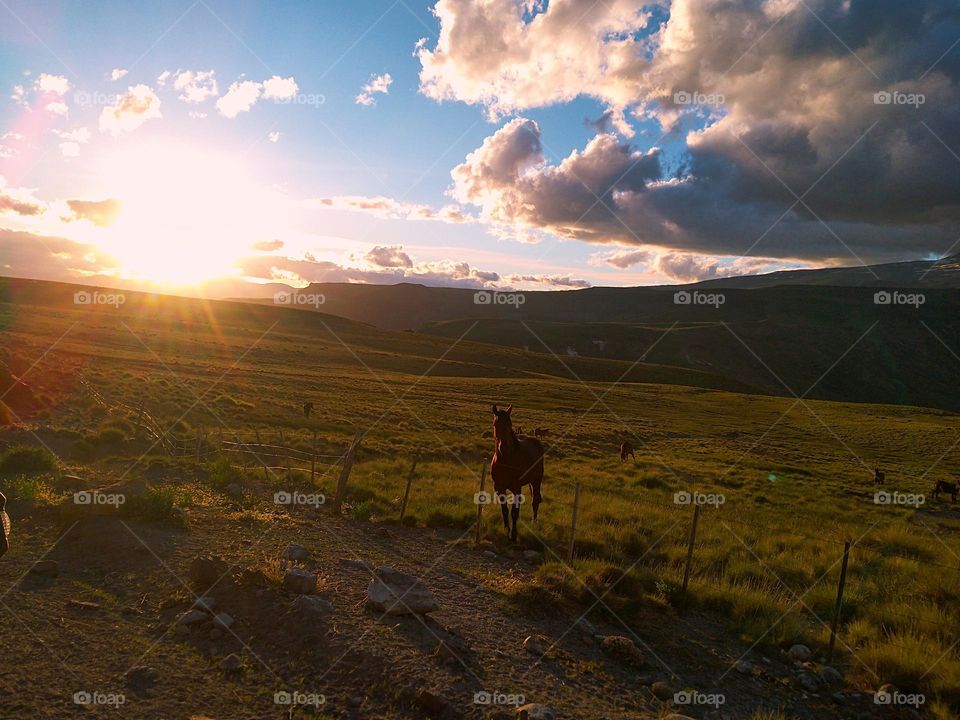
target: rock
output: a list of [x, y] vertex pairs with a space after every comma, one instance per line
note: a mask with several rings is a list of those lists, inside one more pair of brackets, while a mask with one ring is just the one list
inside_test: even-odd
[[547, 651], [547, 649], [551, 644], [549, 639], [541, 635], [530, 635], [523, 642], [523, 648], [528, 652], [538, 657], [542, 657]]
[[240, 657], [236, 653], [231, 653], [224, 658], [220, 663], [220, 668], [226, 672], [237, 672], [241, 670], [243, 666], [243, 663]]
[[590, 621], [585, 618], [580, 618], [577, 622], [577, 629], [582, 633], [590, 638], [596, 637], [599, 633], [597, 629]]
[[359, 696], [350, 696], [347, 700], [348, 704], [352, 707], [357, 708], [361, 707], [363, 703], [363, 697]]
[[215, 641], [221, 639], [223, 635], [223, 631], [217, 627], [215, 627], [210, 630], [209, 636], [210, 640]]
[[124, 677], [127, 686], [133, 688], [141, 690], [145, 690], [151, 687], [157, 683], [160, 677], [160, 673], [155, 668], [146, 666], [137, 666], [128, 670]]
[[805, 645], [799, 644], [795, 644], [789, 650], [787, 654], [791, 659], [802, 662], [810, 659], [811, 655], [810, 649]]
[[637, 667], [641, 667], [645, 665], [645, 657], [641, 651], [630, 638], [622, 636], [615, 636], [611, 635], [603, 638], [601, 642], [601, 647], [604, 652], [610, 656], [620, 661]]
[[673, 699], [676, 691], [666, 682], [661, 680], [653, 683], [651, 686], [651, 691], [653, 692], [654, 696], [663, 701], [669, 700]]
[[439, 606], [432, 592], [417, 578], [389, 567], [380, 567], [375, 570], [367, 591], [368, 600], [373, 607], [390, 615], [424, 614], [438, 610]]
[[492, 551], [488, 550], [484, 550], [481, 554], [484, 558], [489, 559], [496, 559], [497, 557], [496, 553]]
[[178, 625], [187, 626], [194, 625], [203, 622], [209, 618], [209, 614], [200, 609], [192, 609], [181, 615], [177, 622]]
[[34, 575], [38, 575], [46, 577], [57, 577], [59, 574], [59, 564], [53, 560], [40, 560], [33, 564], [27, 573]]
[[541, 564], [543, 561], [543, 556], [540, 552], [533, 550], [525, 550], [522, 555], [524, 560], [529, 563], [534, 564]]
[[307, 619], [317, 616], [326, 615], [333, 612], [334, 608], [330, 602], [320, 597], [312, 595], [300, 595], [290, 604], [290, 611], [299, 615]]
[[443, 713], [448, 709], [449, 705], [443, 698], [426, 689], [421, 688], [416, 691], [414, 702], [419, 706], [432, 715], [439, 715]]
[[518, 720], [556, 720], [557, 716], [556, 711], [552, 708], [546, 705], [531, 703], [518, 708], [516, 712]]
[[745, 660], [738, 660], [735, 665], [734, 668], [736, 671], [742, 674], [752, 674], [753, 670], [753, 665], [749, 662]]
[[178, 624], [175, 629], [175, 634], [182, 636], [186, 636], [190, 635], [191, 631], [190, 626], [186, 625], [182, 625]]
[[368, 570], [367, 565], [361, 560], [354, 559], [350, 558], [341, 558], [338, 563], [345, 568], [361, 570]]
[[229, 566], [226, 561], [219, 557], [205, 556], [198, 556], [193, 559], [190, 568], [190, 577], [193, 583], [205, 590], [210, 588], [220, 581], [229, 571]]
[[229, 629], [235, 622], [233, 617], [226, 613], [220, 613], [215, 616], [214, 621], [215, 627], [226, 629]]
[[834, 687], [842, 684], [843, 680], [842, 674], [834, 668], [827, 666], [820, 667], [820, 669], [818, 674], [822, 682], [828, 686]]
[[820, 689], [820, 681], [816, 675], [808, 672], [802, 672], [798, 678], [800, 684], [803, 689], [811, 693], [816, 692]]
[[192, 607], [195, 609], [211, 613], [213, 613], [214, 609], [216, 606], [216, 602], [214, 598], [209, 596], [204, 596], [195, 600]]
[[297, 562], [304, 562], [308, 559], [310, 554], [308, 548], [296, 543], [292, 543], [287, 547], [283, 553], [283, 558], [290, 561]]
[[283, 579], [283, 589], [296, 594], [313, 594], [316, 590], [317, 576], [297, 567], [287, 570]]
[[228, 496], [234, 499], [242, 499], [243, 495], [243, 488], [239, 484], [235, 483], [231, 483], [226, 487], [225, 491]]
[[831, 695], [832, 700], [838, 704], [843, 704], [847, 699], [843, 692], [836, 692]]

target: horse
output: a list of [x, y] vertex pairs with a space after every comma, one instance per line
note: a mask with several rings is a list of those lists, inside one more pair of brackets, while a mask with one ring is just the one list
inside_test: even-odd
[[628, 456], [636, 460], [634, 452], [634, 448], [632, 444], [628, 441], [623, 441], [620, 445], [620, 456], [621, 462], [625, 462]]
[[541, 428], [537, 427], [539, 428], [535, 428], [534, 434], [536, 438], [541, 439], [548, 437], [552, 434], [550, 430], [546, 428]]
[[957, 502], [957, 495], [960, 490], [957, 483], [951, 483], [944, 481], [936, 481], [932, 494], [934, 498], [938, 498], [940, 493], [943, 492], [951, 495], [953, 504]]
[[302, 407], [303, 413], [305, 418], [309, 418], [314, 406], [312, 402], [305, 402]]
[[[492, 405], [495, 448], [490, 467], [496, 501], [501, 507], [503, 522], [512, 542], [517, 542], [517, 526], [522, 498], [521, 492], [525, 485], [531, 485], [533, 495], [532, 508], [534, 521], [538, 519], [538, 509], [542, 500], [541, 488], [544, 472], [544, 447], [537, 438], [518, 437], [513, 428], [511, 418], [512, 404], [503, 410]], [[506, 492], [512, 493], [512, 509], [508, 512]]]
[[875, 485], [881, 485], [885, 483], [885, 473], [879, 469], [875, 469], [875, 473], [874, 478]]

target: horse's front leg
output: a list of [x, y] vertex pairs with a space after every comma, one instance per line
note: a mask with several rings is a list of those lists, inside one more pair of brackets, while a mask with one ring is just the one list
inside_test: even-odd
[[512, 500], [512, 507], [511, 511], [512, 527], [510, 538], [512, 542], [516, 542], [518, 538], [518, 532], [517, 527], [520, 511], [520, 504], [521, 502], [519, 494], [514, 494]]
[[494, 496], [501, 510], [504, 527], [508, 532], [510, 531], [509, 518], [506, 494], [495, 490]]

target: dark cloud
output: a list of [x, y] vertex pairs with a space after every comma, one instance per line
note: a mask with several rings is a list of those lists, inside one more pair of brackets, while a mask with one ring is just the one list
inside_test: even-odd
[[409, 255], [402, 251], [402, 246], [376, 246], [367, 253], [365, 257], [367, 261], [376, 266], [387, 268], [410, 268], [414, 265], [413, 261]]
[[25, 216], [34, 216], [42, 214], [44, 210], [43, 207], [38, 204], [18, 199], [5, 193], [0, 189], [0, 212], [11, 212]]

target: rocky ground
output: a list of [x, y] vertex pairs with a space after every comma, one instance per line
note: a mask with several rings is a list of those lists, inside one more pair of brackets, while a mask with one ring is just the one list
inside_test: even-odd
[[0, 594], [4, 661], [0, 665], [0, 718], [331, 718], [364, 719], [421, 718], [618, 720], [648, 718], [752, 718], [758, 710], [782, 711], [784, 719], [910, 717], [909, 712], [875, 704], [871, 690], [845, 687], [842, 677], [803, 647], [756, 650], [735, 642], [716, 620], [652, 604], [642, 620], [629, 626], [608, 615], [588, 614], [549, 597], [519, 605], [508, 600], [513, 590], [529, 582], [542, 559], [536, 552], [500, 551], [489, 541], [476, 548], [472, 534], [347, 520], [328, 511], [287, 513], [266, 502], [254, 505], [197, 487], [198, 501], [183, 512], [183, 525], [140, 521], [101, 509], [77, 514], [11, 501], [14, 534], [10, 553], [0, 561]]

